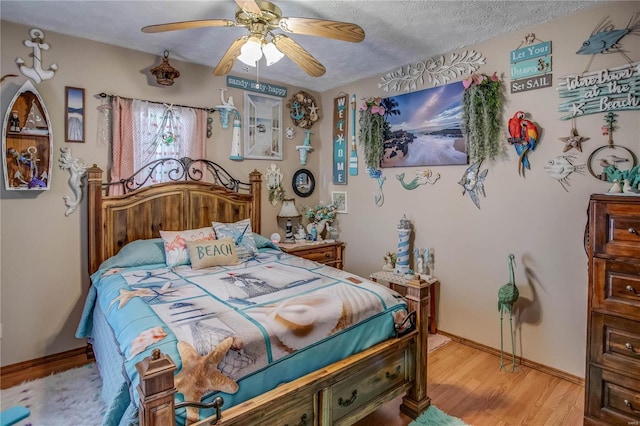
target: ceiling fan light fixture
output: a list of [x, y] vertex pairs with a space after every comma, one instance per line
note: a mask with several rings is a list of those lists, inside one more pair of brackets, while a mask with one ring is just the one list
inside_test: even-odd
[[240, 49], [241, 54], [240, 54], [237, 59], [248, 65], [254, 67], [256, 66], [256, 62], [260, 60], [262, 56], [261, 43], [259, 39], [255, 37], [251, 37]]
[[267, 66], [273, 65], [283, 58], [284, 54], [277, 48], [273, 42], [270, 42], [262, 46], [262, 50], [264, 54]]

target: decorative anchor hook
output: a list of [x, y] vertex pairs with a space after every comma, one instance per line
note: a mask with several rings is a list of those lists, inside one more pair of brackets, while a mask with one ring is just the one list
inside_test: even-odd
[[24, 60], [20, 56], [15, 61], [19, 68], [21, 73], [35, 82], [40, 83], [41, 81], [50, 79], [54, 77], [55, 72], [58, 68], [58, 65], [54, 63], [50, 65], [48, 70], [42, 69], [41, 54], [41, 50], [49, 50], [50, 45], [44, 42], [44, 34], [42, 30], [34, 28], [29, 31], [29, 34], [32, 40], [24, 40], [24, 46], [34, 49], [31, 55], [33, 59], [33, 67], [27, 67]]

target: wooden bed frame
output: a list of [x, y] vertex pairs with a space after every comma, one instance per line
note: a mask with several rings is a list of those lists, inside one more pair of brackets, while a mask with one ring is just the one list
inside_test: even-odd
[[[407, 299], [410, 311], [414, 311], [416, 328], [404, 336], [391, 339], [221, 412], [223, 401], [220, 397], [207, 407], [216, 409], [216, 415], [196, 424], [241, 425], [254, 424], [309, 425], [351, 424], [377, 409], [384, 403], [406, 393], [399, 409], [414, 419], [431, 404], [427, 394], [427, 330], [429, 307], [429, 284], [417, 278], [404, 285], [390, 285]], [[210, 226], [212, 221], [233, 222], [250, 217], [253, 232], [260, 233], [261, 191], [262, 175], [257, 171], [250, 173], [250, 183], [244, 183], [233, 178], [217, 164], [206, 160], [185, 159], [176, 160], [163, 159], [145, 166], [146, 172], [162, 165], [175, 164], [175, 168], [170, 174], [175, 181], [139, 188], [135, 182], [142, 182], [146, 179], [140, 175], [115, 183], [123, 189], [125, 195], [105, 196], [105, 189], [113, 184], [102, 183], [102, 170], [95, 165], [88, 170], [88, 219], [89, 273], [95, 272], [103, 261], [114, 255], [127, 243], [135, 240], [159, 237], [159, 230], [182, 230]], [[174, 375], [176, 367], [172, 360], [157, 351], [136, 365], [141, 378], [138, 390], [140, 395], [139, 416], [140, 426], [175, 426]], [[210, 175], [209, 182], [204, 181], [204, 174]]]

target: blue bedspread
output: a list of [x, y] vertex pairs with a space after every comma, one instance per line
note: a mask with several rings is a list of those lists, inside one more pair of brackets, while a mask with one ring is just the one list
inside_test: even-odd
[[[76, 336], [94, 339], [101, 334], [103, 343], [114, 338], [116, 347], [109, 356], [98, 353], [98, 361], [101, 371], [119, 371], [113, 360], [119, 354], [124, 361], [123, 377], [102, 378], [113, 382], [108, 385], [111, 410], [104, 424], [127, 424], [136, 413], [138, 374], [134, 365], [157, 348], [170, 356], [178, 366], [176, 376], [177, 398], [210, 400], [216, 395], [223, 395], [227, 408], [387, 339], [394, 334], [394, 313], [406, 309], [406, 303], [400, 295], [380, 285], [345, 272], [271, 249], [263, 249], [259, 255], [239, 265], [195, 270], [188, 266], [169, 268], [162, 263], [125, 268], [102, 269], [92, 276], [93, 283]], [[97, 306], [107, 321], [94, 320], [94, 310]], [[212, 361], [217, 361], [215, 372], [205, 366]]]

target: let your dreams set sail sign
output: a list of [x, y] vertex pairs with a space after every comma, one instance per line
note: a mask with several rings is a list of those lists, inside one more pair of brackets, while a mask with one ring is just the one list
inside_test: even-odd
[[[552, 86], [551, 44], [550, 40], [536, 44], [516, 49], [510, 52], [510, 59], [511, 79], [510, 89], [511, 94]], [[533, 42], [534, 35], [530, 35], [526, 37], [531, 37]]]
[[560, 118], [566, 120], [583, 115], [594, 114], [603, 112], [640, 109], [640, 62], [635, 62], [614, 68], [585, 73], [578, 75], [571, 75], [563, 77], [559, 80], [557, 89], [559, 94], [560, 100], [558, 111], [570, 113]]

